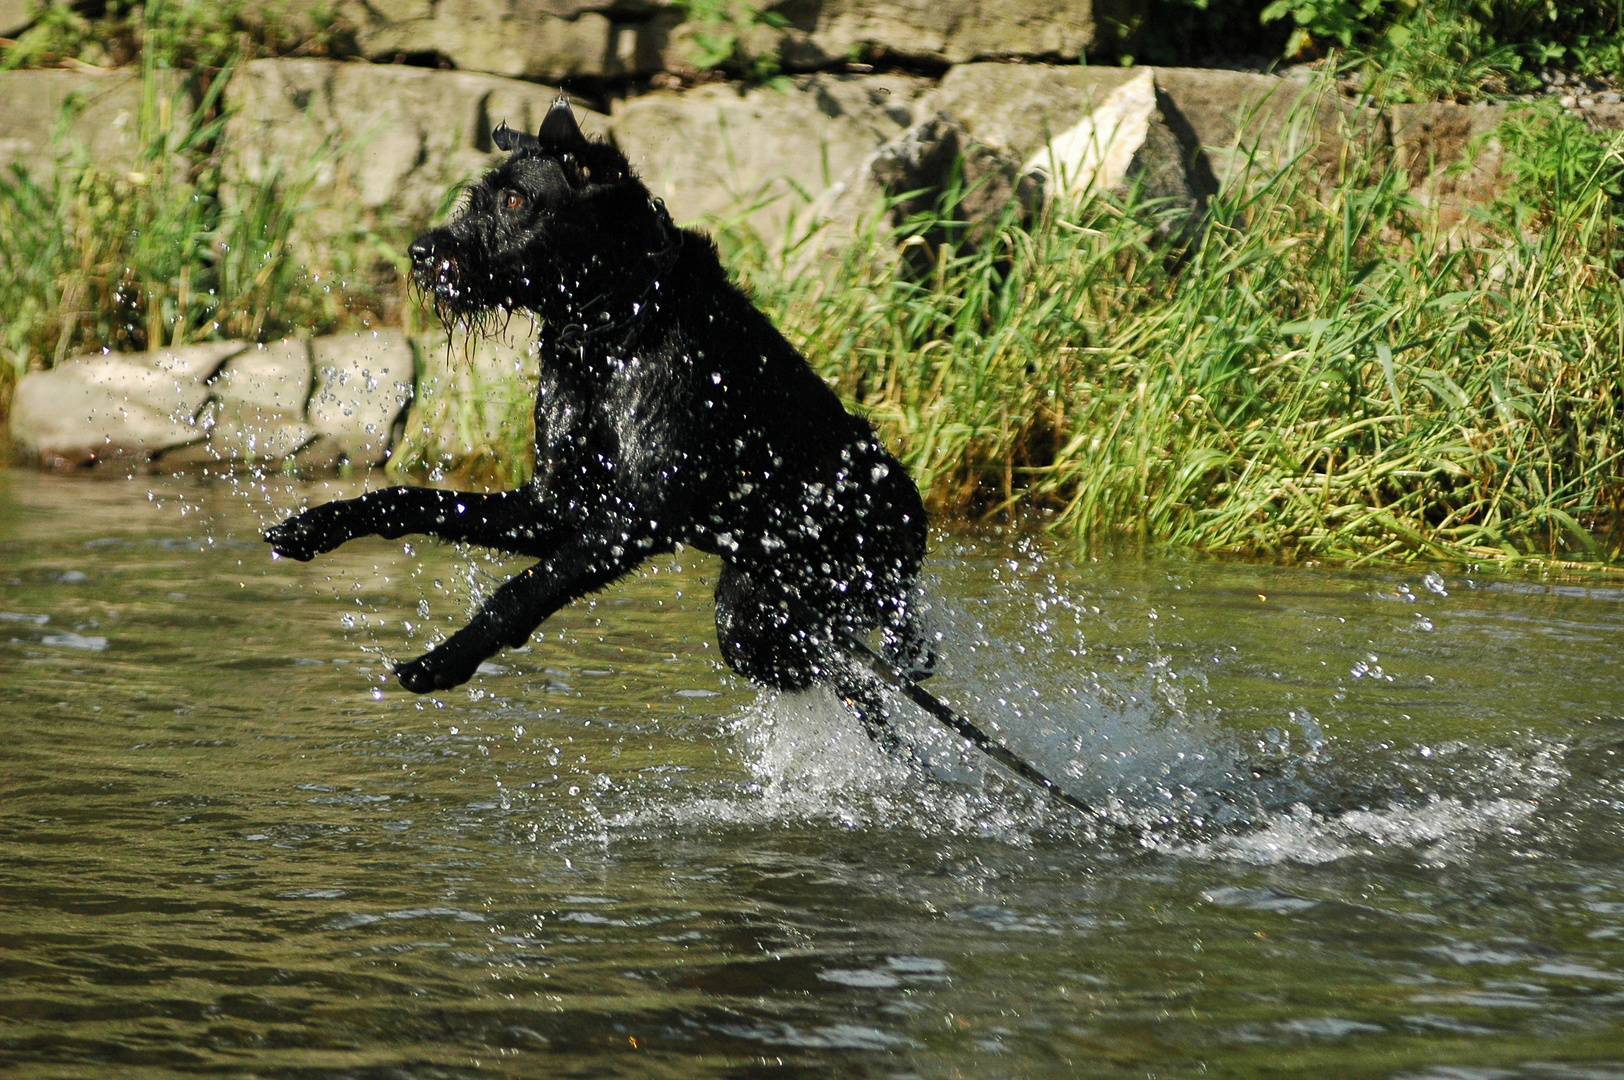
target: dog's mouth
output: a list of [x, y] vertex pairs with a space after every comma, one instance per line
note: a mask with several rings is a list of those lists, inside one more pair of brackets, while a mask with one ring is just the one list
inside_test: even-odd
[[462, 266], [456, 258], [425, 238], [414, 243], [410, 249], [412, 264], [412, 277], [416, 285], [434, 298], [437, 304], [455, 308], [469, 306], [473, 298], [463, 284]]
[[465, 265], [447, 245], [438, 244], [431, 235], [417, 240], [409, 250], [412, 262], [411, 276], [413, 283], [432, 299], [440, 319], [448, 325], [454, 322], [468, 322], [505, 305], [471, 286]]

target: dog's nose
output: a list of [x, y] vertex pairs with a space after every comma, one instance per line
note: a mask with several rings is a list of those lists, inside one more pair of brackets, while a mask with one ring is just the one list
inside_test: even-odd
[[420, 263], [428, 261], [432, 255], [432, 245], [420, 239], [411, 244], [409, 248], [409, 255], [414, 262]]

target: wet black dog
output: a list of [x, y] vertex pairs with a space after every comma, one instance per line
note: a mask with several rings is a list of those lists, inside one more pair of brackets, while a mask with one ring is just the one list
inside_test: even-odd
[[615, 147], [583, 137], [566, 101], [559, 101], [534, 137], [499, 126], [492, 140], [512, 155], [471, 189], [459, 218], [417, 240], [410, 249], [416, 281], [433, 295], [444, 319], [471, 324], [524, 308], [542, 325], [534, 479], [520, 490], [492, 495], [397, 487], [308, 509], [265, 533], [275, 552], [305, 561], [358, 536], [422, 533], [526, 555], [541, 560], [497, 589], [468, 624], [430, 652], [395, 669], [403, 686], [420, 693], [459, 685], [499, 648], [522, 645], [548, 615], [681, 542], [722, 557], [715, 617], [723, 656], [734, 670], [767, 686], [796, 690], [817, 681], [834, 683], [873, 730], [881, 721], [835, 642], [879, 627], [890, 660], [916, 673], [929, 664], [908, 605], [925, 548], [926, 520], [918, 490], [866, 421], [849, 414], [793, 347], [729, 280], [708, 237], [676, 228]]

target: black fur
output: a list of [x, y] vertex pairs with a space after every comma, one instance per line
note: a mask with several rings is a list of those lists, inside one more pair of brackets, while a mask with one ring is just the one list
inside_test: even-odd
[[786, 690], [832, 680], [874, 730], [881, 721], [833, 644], [838, 634], [883, 628], [882, 643], [892, 660], [916, 672], [929, 665], [908, 608], [925, 547], [926, 518], [916, 487], [865, 421], [850, 414], [792, 346], [729, 280], [706, 236], [677, 228], [613, 146], [584, 138], [562, 100], [533, 137], [499, 126], [492, 139], [511, 156], [472, 187], [456, 220], [419, 238], [411, 247], [415, 280], [433, 296], [445, 320], [473, 325], [521, 308], [537, 314], [541, 330], [534, 480], [515, 492], [484, 494], [397, 487], [307, 509], [265, 533], [275, 552], [306, 561], [357, 536], [422, 533], [530, 556], [540, 561], [497, 588], [468, 625], [422, 657], [396, 668], [401, 684], [418, 693], [459, 685], [499, 648], [522, 645], [548, 615], [681, 542], [722, 557], [715, 616], [723, 656], [734, 670], [760, 683]]

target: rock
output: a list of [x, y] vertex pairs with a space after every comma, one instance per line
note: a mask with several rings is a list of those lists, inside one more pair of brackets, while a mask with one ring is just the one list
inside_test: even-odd
[[1073, 127], [1051, 138], [1026, 164], [1021, 173], [1030, 178], [1041, 197], [1049, 199], [1079, 199], [1093, 189], [1126, 197], [1131, 191], [1141, 200], [1156, 203], [1167, 213], [1158, 230], [1191, 239], [1198, 230], [1210, 198], [1218, 190], [1201, 147], [1179, 138], [1165, 120], [1166, 97], [1157, 91], [1151, 69], [1145, 69], [1115, 88]]
[[[273, 174], [314, 173], [314, 186], [307, 197], [334, 217], [350, 211], [354, 203], [369, 211], [386, 207], [406, 220], [425, 223], [438, 212], [455, 185], [494, 163], [489, 131], [499, 122], [534, 131], [559, 92], [549, 87], [487, 75], [412, 67], [304, 59], [265, 59], [246, 64], [228, 86], [227, 103], [236, 112], [228, 127], [227, 180], [255, 183]], [[606, 134], [606, 117], [577, 106], [577, 117], [588, 134]], [[318, 218], [309, 233], [319, 234], [333, 225]]]
[[31, 25], [34, 19], [34, 4], [29, 0], [0, 0], [0, 37], [14, 39]]
[[166, 467], [212, 460], [229, 463], [263, 463], [280, 462], [293, 457], [316, 438], [316, 433], [299, 413], [257, 406], [242, 400], [219, 399], [211, 401], [198, 423], [208, 434], [208, 443], [188, 448], [185, 456], [165, 455], [161, 463]]
[[[129, 72], [98, 74], [61, 70], [25, 70], [0, 72], [0, 148], [0, 168], [8, 172], [14, 163], [21, 163], [37, 181], [51, 175], [60, 156], [78, 150], [113, 169], [133, 162], [139, 149], [138, 126], [141, 98], [141, 78]], [[59, 142], [55, 141], [58, 127], [71, 100], [79, 110]]]
[[1154, 69], [1166, 122], [1181, 140], [1201, 147], [1221, 187], [1244, 175], [1252, 161], [1265, 168], [1277, 167], [1299, 154], [1327, 181], [1335, 180], [1334, 166], [1349, 137], [1384, 142], [1387, 134], [1375, 110], [1363, 110], [1331, 91], [1321, 93], [1304, 80], [1224, 70], [1173, 68]]
[[436, 333], [417, 339], [421, 364], [417, 390], [394, 453], [410, 468], [460, 468], [498, 480], [520, 472], [510, 456], [533, 456], [534, 389], [540, 364], [533, 321], [517, 317], [490, 336]]
[[352, 464], [376, 464], [388, 457], [395, 429], [413, 395], [415, 358], [411, 345], [398, 330], [382, 329], [315, 339], [311, 344], [315, 383], [306, 414], [313, 429], [341, 459]]
[[942, 112], [957, 121], [977, 143], [1005, 151], [1024, 161], [1039, 151], [1052, 138], [1073, 127], [1116, 89], [1138, 76], [1142, 69], [1107, 67], [1061, 66], [980, 63], [957, 66], [945, 75], [937, 88], [920, 101], [916, 114]]
[[1136, 156], [1145, 144], [1153, 115], [1157, 114], [1155, 83], [1150, 69], [1140, 69], [1138, 73], [1112, 90], [1073, 126], [1052, 136], [1026, 164], [1022, 172], [1039, 180], [1047, 197], [1080, 197], [1092, 189], [1111, 190], [1125, 182]]
[[[1444, 102], [1393, 106], [1389, 112], [1395, 163], [1408, 171], [1412, 196], [1437, 210], [1439, 225], [1449, 230], [1468, 222], [1467, 206], [1491, 200], [1497, 187], [1503, 153], [1493, 134], [1507, 114], [1506, 106], [1488, 103], [1465, 105]], [[1486, 135], [1469, 168], [1461, 168], [1473, 144]]]
[[337, 8], [357, 29], [356, 42], [362, 54], [377, 61], [424, 55], [441, 55], [459, 69], [554, 82], [571, 78], [598, 78], [630, 74], [623, 60], [616, 23], [594, 5], [538, 0], [416, 0], [380, 3], [348, 0]]
[[50, 467], [74, 467], [106, 460], [146, 461], [176, 447], [200, 441], [206, 436], [196, 419], [210, 392], [207, 381], [226, 359], [246, 349], [242, 343], [225, 342], [156, 351], [138, 355], [97, 355], [73, 359], [51, 370], [25, 376], [16, 387], [11, 418], [11, 434], [24, 455]]
[[268, 410], [302, 416], [310, 393], [312, 381], [310, 343], [302, 339], [290, 339], [269, 345], [258, 345], [227, 360], [209, 384], [212, 394], [222, 400]]
[[834, 65], [854, 57], [891, 55], [930, 63], [959, 64], [978, 59], [998, 57], [1043, 58], [1074, 61], [1103, 41], [1099, 31], [1101, 21], [1126, 24], [1145, 8], [1142, 0], [1097, 3], [1091, 0], [810, 0], [792, 0], [767, 7], [787, 19], [783, 57], [787, 68], [804, 68]]
[[1597, 98], [1593, 104], [1580, 108], [1580, 113], [1593, 128], [1606, 131], [1617, 131], [1624, 130], [1624, 104], [1616, 94], [1611, 96], [1611, 100], [1603, 100], [1606, 95]]
[[798, 78], [790, 89], [760, 87], [741, 93], [732, 87], [712, 83], [683, 93], [659, 92], [616, 104], [612, 121], [614, 136], [652, 191], [664, 200], [678, 221], [744, 219], [757, 234], [773, 243], [780, 242], [791, 218], [804, 218], [808, 202], [861, 165], [875, 149], [908, 128], [912, 104], [928, 85], [921, 79], [900, 75], [872, 76], [817, 75]]

